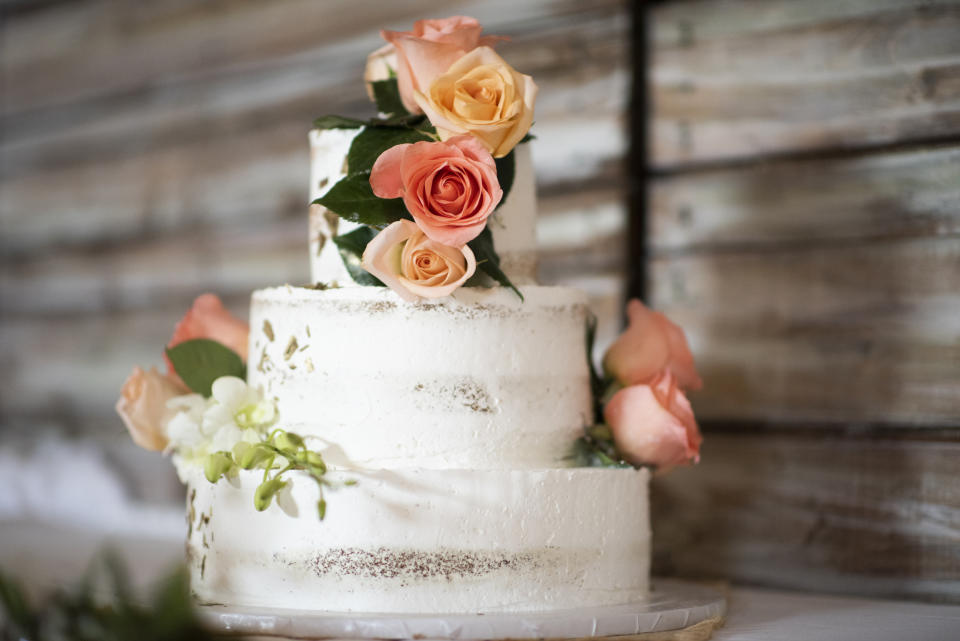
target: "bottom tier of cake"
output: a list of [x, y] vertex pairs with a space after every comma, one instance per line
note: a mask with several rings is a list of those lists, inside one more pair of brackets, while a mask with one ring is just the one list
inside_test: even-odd
[[344, 471], [329, 474], [336, 483], [354, 479], [357, 484], [325, 490], [326, 518], [319, 521], [316, 508], [319, 490], [309, 477], [295, 477], [292, 495], [284, 500], [285, 511], [275, 504], [260, 514], [253, 509], [253, 493], [262, 475], [243, 471], [237, 480], [210, 485], [198, 470], [188, 487], [189, 530], [187, 545], [193, 591], [200, 602], [338, 612], [436, 613], [523, 612], [624, 603], [643, 597], [648, 589], [650, 538], [647, 498], [649, 475], [645, 469], [577, 469], [537, 470], [404, 470]]

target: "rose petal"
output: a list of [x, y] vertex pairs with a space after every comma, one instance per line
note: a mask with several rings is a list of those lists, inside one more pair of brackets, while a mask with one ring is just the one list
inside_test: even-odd
[[437, 298], [447, 296], [451, 294], [471, 277], [476, 272], [476, 260], [472, 250], [465, 245], [459, 249], [466, 262], [465, 270], [463, 275], [455, 281], [442, 286], [432, 287], [424, 287], [405, 278], [401, 277], [403, 283], [414, 294], [427, 298]]
[[400, 197], [403, 193], [403, 182], [401, 176], [401, 164], [405, 151], [412, 145], [409, 143], [396, 145], [387, 149], [379, 155], [372, 168], [369, 181], [373, 192], [377, 197], [390, 199]]

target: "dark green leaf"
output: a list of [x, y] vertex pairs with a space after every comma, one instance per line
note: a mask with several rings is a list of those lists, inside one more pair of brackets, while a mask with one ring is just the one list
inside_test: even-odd
[[422, 129], [429, 125], [429, 120], [423, 114], [404, 114], [406, 115], [392, 116], [384, 118], [378, 117], [372, 118], [365, 123], [369, 127], [403, 127], [413, 129]]
[[349, 175], [338, 182], [325, 194], [312, 203], [322, 205], [342, 218], [349, 221], [381, 228], [403, 217], [407, 211], [401, 199], [381, 199], [374, 195], [369, 182], [369, 171]]
[[358, 284], [368, 286], [385, 286], [382, 282], [364, 269], [361, 265], [362, 255], [368, 243], [373, 239], [377, 231], [364, 225], [348, 233], [334, 237], [333, 241], [337, 245], [341, 258], [351, 277]]
[[600, 422], [603, 420], [602, 408], [602, 400], [604, 393], [604, 383], [593, 361], [593, 351], [595, 340], [597, 324], [597, 317], [590, 311], [587, 318], [586, 337], [586, 357], [589, 371], [595, 421]]
[[210, 396], [213, 382], [218, 378], [225, 376], [234, 376], [245, 379], [246, 368], [240, 356], [219, 342], [208, 339], [193, 339], [179, 344], [166, 350], [166, 354], [172, 363], [176, 372], [189, 389], [206, 397]]
[[427, 134], [416, 130], [404, 127], [373, 127], [365, 129], [353, 139], [347, 157], [347, 165], [349, 173], [369, 172], [380, 155], [388, 149], [400, 144], [432, 140]]
[[403, 105], [400, 95], [397, 80], [395, 77], [384, 80], [372, 82], [374, 98], [378, 111], [384, 114], [395, 116], [409, 115], [409, 113]]
[[528, 132], [518, 143], [519, 144], [523, 144], [535, 139], [536, 139], [536, 136]]
[[359, 120], [333, 115], [327, 115], [314, 120], [313, 125], [315, 129], [355, 129], [364, 126], [364, 122]]
[[498, 181], [503, 192], [503, 196], [497, 207], [498, 210], [506, 201], [513, 184], [515, 178], [516, 164], [514, 151], [512, 150], [505, 157], [495, 159]]
[[504, 287], [508, 287], [514, 291], [520, 299], [524, 300], [522, 293], [515, 287], [500, 267], [500, 260], [494, 248], [492, 234], [488, 226], [473, 240], [468, 243], [476, 258], [478, 268]]

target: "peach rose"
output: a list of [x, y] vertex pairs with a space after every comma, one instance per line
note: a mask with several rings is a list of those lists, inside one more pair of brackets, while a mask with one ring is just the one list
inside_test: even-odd
[[155, 368], [145, 371], [139, 367], [135, 367], [132, 373], [125, 382], [121, 391], [121, 396], [117, 402], [116, 409], [135, 443], [146, 450], [162, 451], [168, 443], [165, 431], [166, 424], [175, 413], [167, 408], [167, 400], [190, 392], [171, 377], [159, 373]]
[[629, 302], [627, 308], [629, 323], [627, 330], [611, 345], [604, 357], [603, 366], [606, 373], [625, 386], [650, 383], [663, 369], [668, 369], [676, 378], [681, 389], [700, 389], [702, 382], [696, 370], [695, 364], [682, 329], [670, 321], [664, 314], [651, 310], [635, 299]]
[[398, 65], [396, 52], [394, 46], [389, 43], [369, 54], [367, 58], [364, 75], [365, 87], [369, 98], [372, 102], [375, 98], [372, 83], [389, 79], [396, 70]]
[[475, 136], [497, 158], [507, 155], [528, 132], [533, 122], [535, 101], [538, 89], [530, 76], [518, 73], [490, 48], [481, 46], [466, 54], [455, 62], [424, 91], [415, 91], [414, 98], [436, 129], [441, 139], [445, 140], [453, 136], [467, 134]]
[[434, 79], [445, 71], [463, 55], [481, 45], [491, 46], [506, 38], [493, 36], [481, 37], [482, 27], [474, 17], [455, 16], [451, 18], [416, 21], [412, 31], [405, 32], [382, 30], [380, 35], [393, 47], [396, 57], [396, 64], [392, 66], [396, 71], [400, 96], [405, 108], [411, 113], [421, 113], [420, 108], [414, 98], [414, 91], [423, 91], [430, 86]]
[[497, 177], [496, 165], [490, 153], [475, 139], [469, 136], [459, 136], [443, 142], [422, 142], [402, 144], [389, 148], [378, 157], [371, 171], [370, 183], [375, 195], [382, 198], [396, 198], [402, 196], [406, 207], [423, 232], [432, 240], [443, 245], [459, 248], [482, 233], [488, 218], [504, 195]]
[[656, 464], [658, 473], [665, 472], [674, 466], [699, 461], [699, 450], [702, 439], [690, 403], [678, 386], [674, 375], [665, 370], [648, 385], [635, 385], [620, 389], [604, 407], [604, 417], [613, 432], [614, 441], [619, 452], [632, 464]]
[[[240, 355], [244, 362], [247, 362], [249, 327], [247, 323], [232, 316], [216, 295], [208, 293], [196, 298], [192, 306], [176, 326], [172, 337], [166, 347], [171, 348], [183, 342], [194, 339], [205, 338], [219, 342]], [[164, 355], [168, 372], [178, 383], [183, 383], [177, 375], [168, 357]]]
[[444, 245], [430, 239], [410, 220], [400, 220], [389, 225], [369, 242], [362, 257], [362, 267], [378, 278], [408, 302], [416, 301], [418, 297], [435, 298], [449, 295], [473, 275], [476, 269], [476, 262], [472, 250], [466, 245], [458, 248]]

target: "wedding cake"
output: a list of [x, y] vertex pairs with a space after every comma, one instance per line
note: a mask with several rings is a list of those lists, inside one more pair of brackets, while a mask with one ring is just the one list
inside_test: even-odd
[[462, 17], [418, 22], [410, 32], [382, 32], [389, 44], [369, 56], [366, 80], [381, 115], [368, 121], [325, 116], [311, 132], [310, 258], [312, 286], [281, 286], [253, 292], [249, 325], [230, 316], [214, 295], [201, 296], [177, 327], [166, 351], [168, 372], [135, 370], [117, 407], [138, 444], [171, 452], [189, 494], [187, 552], [193, 590], [199, 602], [334, 612], [463, 613], [543, 611], [634, 602], [648, 592], [650, 543], [647, 490], [650, 472], [697, 459], [700, 437], [682, 389], [700, 386], [682, 331], [659, 314], [631, 302], [631, 327], [608, 352], [601, 377], [588, 360], [592, 320], [583, 292], [536, 284], [535, 187], [528, 138], [537, 86], [501, 59], [474, 19]]

